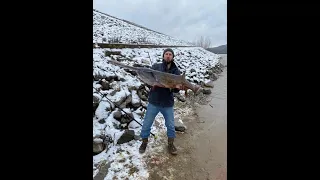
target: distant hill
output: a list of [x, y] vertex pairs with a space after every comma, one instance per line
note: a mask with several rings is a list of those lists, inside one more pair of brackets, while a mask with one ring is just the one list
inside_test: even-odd
[[141, 44], [156, 45], [179, 46], [194, 46], [192, 43], [184, 41], [178, 39], [153, 30], [147, 28], [129, 21], [114, 17], [114, 16], [104, 13], [97, 10], [93, 9], [93, 43], [106, 43], [113, 44], [117, 43], [124, 44]]
[[208, 48], [205, 50], [207, 50], [214, 53], [219, 54], [227, 54], [227, 43], [226, 45], [222, 45], [217, 47], [212, 48]]

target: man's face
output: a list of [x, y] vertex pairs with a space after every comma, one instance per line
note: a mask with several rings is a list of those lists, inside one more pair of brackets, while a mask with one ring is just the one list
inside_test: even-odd
[[173, 58], [173, 54], [169, 51], [168, 51], [166, 52], [165, 52], [164, 56], [164, 60], [167, 62], [171, 62]]

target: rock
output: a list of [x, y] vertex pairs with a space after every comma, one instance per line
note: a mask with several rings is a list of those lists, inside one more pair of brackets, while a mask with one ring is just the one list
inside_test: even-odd
[[134, 140], [135, 134], [136, 133], [132, 130], [125, 130], [125, 131], [122, 136], [118, 139], [117, 144], [122, 144], [128, 142], [132, 140]]
[[141, 100], [146, 101], [148, 100], [147, 96], [148, 98], [148, 91], [142, 88], [146, 87], [144, 88], [150, 89], [146, 86], [144, 86], [142, 87], [140, 87], [137, 92], [138, 95]]
[[109, 56], [110, 57], [112, 55], [121, 55], [121, 51], [105, 51], [105, 56]]
[[100, 124], [104, 124], [106, 122], [105, 119], [101, 119], [98, 121]]
[[196, 70], [192, 68], [190, 71], [190, 73], [196, 72]]
[[138, 95], [136, 90], [132, 90], [131, 95], [132, 93], [132, 96], [131, 103], [134, 108], [138, 108], [141, 104], [141, 101]]
[[127, 123], [123, 123], [122, 125], [121, 123], [121, 128], [124, 129], [126, 129], [127, 125]]
[[206, 74], [212, 75], [213, 74], [212, 70], [207, 70]]
[[204, 83], [204, 86], [208, 87], [212, 87], [213, 89], [214, 86], [213, 81], [208, 81], [210, 82]]
[[[113, 123], [113, 127], [116, 129], [121, 129], [120, 124], [118, 124], [114, 122]], [[120, 121], [120, 120], [119, 119], [119, 121]]]
[[186, 128], [182, 126], [175, 126], [175, 129], [176, 131], [185, 132]]
[[[122, 104], [121, 102], [121, 105], [119, 107], [123, 109], [126, 108], [129, 103], [131, 103], [132, 99], [132, 95], [130, 93], [130, 95], [126, 97], [125, 102], [124, 100]], [[116, 103], [118, 104], [117, 101]]]
[[115, 119], [120, 121], [122, 117], [122, 113], [119, 111], [117, 111], [113, 113], [114, 120]]
[[114, 90], [108, 94], [111, 96], [114, 96], [118, 91], [117, 90]]
[[109, 171], [109, 169], [111, 166], [112, 161], [104, 163], [103, 164], [102, 162], [99, 168], [99, 170], [96, 176], [93, 177], [93, 180], [101, 180], [105, 178]]
[[105, 80], [110, 81], [114, 80], [118, 78], [116, 75], [109, 75], [105, 77]]
[[150, 61], [143, 59], [140, 61], [144, 64], [148, 64], [146, 65], [150, 66]]
[[147, 86], [145, 86], [145, 91], [146, 89], [147, 93], [150, 92], [150, 88]]
[[184, 97], [179, 93], [174, 93], [174, 96], [177, 97], [178, 100], [182, 102], [185, 102], [186, 101], [185, 97]]
[[104, 78], [101, 82], [102, 90], [109, 90], [110, 89], [109, 84]]
[[149, 99], [144, 95], [143, 95], [141, 91], [138, 91], [138, 95], [141, 100], [146, 101]]
[[131, 120], [130, 121], [127, 117], [123, 117], [120, 119], [120, 123], [123, 124], [129, 123]]
[[133, 121], [130, 122], [128, 126], [128, 128], [130, 128], [135, 129], [141, 127], [137, 122], [133, 120]]
[[[126, 95], [124, 95], [120, 93], [120, 96], [118, 93], [120, 92], [118, 92], [114, 95], [117, 96], [118, 94], [119, 98], [113, 98], [110, 100], [113, 101], [111, 100], [114, 99], [113, 103], [115, 103], [118, 107], [119, 105], [121, 109], [122, 108], [124, 107], [121, 107], [121, 104], [125, 102], [126, 98], [127, 98]], [[128, 102], [131, 102], [131, 98], [130, 101]]]
[[220, 74], [222, 72], [221, 65], [222, 64], [217, 64], [216, 66], [212, 68], [212, 72], [218, 74]]
[[100, 71], [99, 71], [93, 75], [95, 81], [98, 81], [102, 79], [107, 77], [106, 74], [105, 74]]
[[140, 140], [141, 138], [141, 136], [137, 135], [135, 135], [134, 138], [136, 140]]
[[119, 81], [121, 79], [117, 76], [114, 76], [113, 80], [114, 78], [114, 81]]
[[137, 87], [133, 84], [131, 84], [127, 86], [129, 91], [136, 90], [137, 90]]
[[205, 94], [211, 94], [211, 90], [209, 89], [202, 89], [202, 93]]
[[123, 82], [125, 82], [126, 81], [122, 76], [119, 80]]
[[93, 103], [99, 103], [100, 99], [101, 101], [101, 96], [99, 94], [95, 93], [93, 95]]
[[133, 111], [138, 115], [142, 116], [145, 112], [144, 113], [145, 109], [144, 111], [143, 107], [138, 108], [136, 111]]
[[186, 126], [179, 121], [175, 119], [174, 122], [175, 120], [175, 129], [176, 131], [185, 132], [186, 128]]
[[211, 75], [210, 74], [210, 79], [212, 79], [214, 81], [218, 79], [218, 75], [214, 73]]
[[101, 141], [101, 143], [97, 143], [93, 142], [93, 153], [97, 153], [95, 154], [101, 153], [104, 149], [104, 145]]
[[134, 118], [134, 117], [131, 111], [130, 110], [128, 111], [127, 109], [127, 112], [124, 108], [125, 113], [126, 112], [123, 116], [129, 119]]
[[93, 141], [94, 143], [99, 144], [103, 142], [103, 139], [99, 138], [95, 138]]
[[96, 109], [95, 113], [97, 117], [97, 119], [100, 119], [98, 120], [108, 117], [111, 112], [110, 112], [112, 108], [110, 104], [111, 103], [109, 103], [105, 101], [101, 101]]
[[111, 135], [108, 135], [104, 137], [103, 140], [103, 145], [104, 143], [107, 147], [110, 143], [113, 143], [113, 138], [112, 140]]
[[99, 105], [98, 101], [97, 103], [93, 102], [93, 110], [95, 111]]

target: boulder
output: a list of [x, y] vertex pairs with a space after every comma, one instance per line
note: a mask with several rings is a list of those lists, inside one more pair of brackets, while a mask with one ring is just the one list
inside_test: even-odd
[[[122, 104], [121, 102], [121, 105], [119, 107], [123, 109], [126, 108], [129, 103], [131, 103], [132, 99], [132, 95], [130, 93], [130, 95], [126, 97], [126, 98], [123, 102]], [[116, 102], [117, 104], [118, 105], [118, 102]]]
[[204, 83], [204, 86], [208, 87], [212, 87], [213, 89], [214, 86], [213, 81], [208, 81], [210, 82]]
[[115, 119], [120, 121], [122, 117], [122, 115], [121, 111], [117, 111], [113, 113], [114, 120]]
[[205, 94], [211, 94], [211, 90], [209, 89], [204, 89], [206, 88], [202, 89], [202, 93]]
[[141, 101], [138, 95], [136, 90], [132, 90], [132, 96], [131, 103], [133, 107], [137, 108], [141, 105]]
[[175, 120], [175, 129], [176, 131], [185, 132], [186, 128], [186, 126], [182, 123], [179, 121], [175, 119], [174, 122]]
[[109, 90], [110, 88], [109, 83], [104, 79], [102, 79], [102, 81], [100, 83], [102, 87], [101, 89], [104, 90]]
[[176, 97], [179, 101], [184, 102], [186, 101], [185, 97], [184, 97], [179, 93], [174, 93], [174, 97]]
[[135, 136], [135, 132], [132, 130], [125, 130], [125, 131], [122, 136], [118, 139], [117, 144], [121, 144], [129, 142], [132, 140], [134, 140]]
[[104, 143], [103, 145], [103, 140], [100, 138], [95, 138], [93, 141], [93, 153], [97, 154], [103, 151], [105, 147]]

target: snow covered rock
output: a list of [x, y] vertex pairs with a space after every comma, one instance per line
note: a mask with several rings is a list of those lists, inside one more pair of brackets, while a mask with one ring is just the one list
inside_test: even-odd
[[102, 142], [96, 143], [98, 142], [93, 141], [93, 153], [97, 153], [95, 154], [102, 152], [104, 149], [104, 144]]
[[98, 106], [95, 112], [95, 114], [97, 118], [98, 119], [102, 119], [108, 117], [110, 113], [111, 109], [111, 107], [109, 103], [105, 101], [101, 101]]
[[176, 131], [185, 132], [186, 128], [186, 126], [182, 123], [183, 122], [175, 118], [174, 122], [175, 120], [175, 129]]
[[144, 100], [142, 101], [147, 101], [148, 99], [148, 92], [147, 94], [146, 90], [142, 89], [139, 89], [137, 92], [137, 93], [139, 97], [139, 99]]
[[117, 144], [122, 144], [128, 142], [132, 140], [134, 140], [135, 134], [136, 133], [132, 130], [125, 130], [125, 131], [119, 139], [118, 138]]
[[123, 90], [119, 90], [121, 91], [116, 91], [114, 95], [110, 94], [107, 96], [110, 101], [118, 105], [118, 106], [120, 105], [126, 100], [127, 96], [126, 92]]
[[122, 115], [121, 111], [115, 111], [113, 114], [114, 119], [115, 119], [120, 121], [122, 116]]
[[121, 105], [119, 107], [123, 109], [124, 108], [126, 108], [128, 104], [132, 102], [132, 95], [130, 95], [132, 94], [128, 95]]
[[133, 121], [130, 122], [128, 126], [128, 128], [130, 128], [135, 129], [141, 127], [137, 122], [133, 120]]
[[213, 81], [210, 80], [210, 81], [204, 83], [204, 86], [208, 87], [212, 87], [213, 89], [214, 86]]
[[100, 89], [104, 90], [108, 90], [109, 88], [109, 84], [104, 78], [103, 80], [102, 78], [101, 83], [102, 88]]
[[132, 90], [131, 92], [132, 94], [132, 98], [131, 102], [132, 106], [136, 108], [140, 107], [141, 103], [141, 101], [138, 95], [136, 90]]
[[176, 97], [179, 101], [184, 102], [186, 101], [186, 98], [179, 93], [174, 93], [174, 97]]

